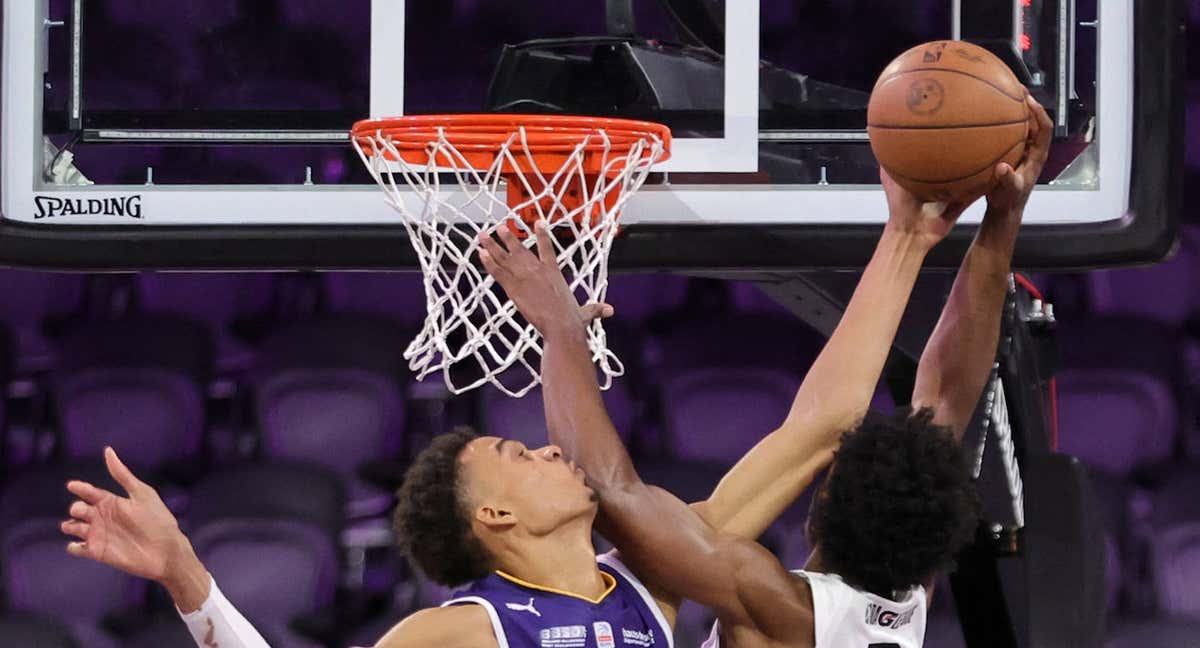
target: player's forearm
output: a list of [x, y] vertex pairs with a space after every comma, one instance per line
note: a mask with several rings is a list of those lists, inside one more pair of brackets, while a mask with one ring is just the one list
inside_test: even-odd
[[184, 614], [198, 610], [210, 594], [211, 577], [194, 552], [186, 537], [179, 533], [179, 542], [173, 556], [168, 562], [167, 572], [159, 581], [168, 592], [179, 611]]
[[586, 332], [583, 326], [566, 325], [544, 331], [545, 344], [542, 363], [543, 392], [550, 441], [563, 449], [565, 455], [586, 471], [590, 484], [602, 491], [638, 480], [631, 459], [606, 410], [586, 340]]
[[835, 442], [842, 432], [862, 418], [868, 408], [916, 281], [929, 249], [914, 236], [889, 229], [884, 233], [839, 323], [806, 375], [789, 412], [788, 421], [819, 421], [835, 429], [824, 431], [827, 438]]
[[964, 259], [943, 312], [920, 360], [914, 391], [913, 406], [935, 408], [935, 422], [951, 427], [959, 437], [964, 433], [993, 366], [999, 339], [1001, 314], [1007, 295], [1011, 262], [1020, 218], [989, 212], [979, 233]]
[[188, 540], [180, 534], [179, 544], [173, 556], [169, 559], [167, 571], [159, 581], [167, 590], [197, 646], [219, 646], [225, 648], [270, 648], [265, 640], [242, 614], [224, 596], [204, 566], [195, 554]]
[[696, 509], [713, 525], [726, 532], [752, 538], [759, 536], [802, 492], [831, 460], [841, 434], [863, 417], [869, 405], [928, 249], [914, 237], [888, 229], [883, 235], [839, 323], [801, 385], [785, 423], [756, 446], [724, 478], [710, 499]]

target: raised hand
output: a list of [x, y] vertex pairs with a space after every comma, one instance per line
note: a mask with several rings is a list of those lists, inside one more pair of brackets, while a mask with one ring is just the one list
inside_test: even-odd
[[551, 235], [544, 222], [535, 224], [536, 255], [524, 246], [506, 223], [497, 228], [498, 242], [486, 232], [480, 235], [480, 259], [485, 269], [500, 284], [519, 311], [543, 336], [556, 327], [579, 328], [594, 318], [612, 316], [612, 307], [606, 304], [588, 304], [581, 308], [567, 283], [557, 262]]
[[897, 183], [881, 167], [880, 176], [887, 199], [889, 214], [888, 228], [908, 234], [915, 235], [919, 241], [929, 248], [933, 247], [948, 235], [961, 215], [979, 196], [959, 203], [926, 203]]
[[995, 171], [999, 182], [993, 190], [987, 194], [989, 216], [1000, 215], [1019, 219], [1040, 176], [1048, 159], [1053, 132], [1053, 123], [1046, 111], [1032, 96], [1027, 95], [1026, 99], [1030, 112], [1029, 140], [1024, 157], [1015, 169], [1007, 163], [1000, 163]]
[[178, 523], [154, 489], [137, 478], [121, 461], [111, 448], [105, 448], [104, 457], [109, 473], [126, 492], [126, 498], [82, 481], [70, 481], [66, 488], [80, 499], [69, 507], [70, 519], [61, 524], [62, 532], [79, 539], [68, 544], [67, 550], [72, 555], [97, 561], [136, 576], [162, 582], [169, 581], [182, 563], [196, 560], [190, 544], [180, 530]]

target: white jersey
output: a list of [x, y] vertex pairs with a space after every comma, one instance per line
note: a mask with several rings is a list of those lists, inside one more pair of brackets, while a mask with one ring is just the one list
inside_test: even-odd
[[[923, 587], [915, 587], [899, 602], [855, 589], [843, 582], [840, 576], [813, 572], [793, 571], [808, 582], [812, 592], [814, 611], [816, 648], [921, 648], [924, 640], [927, 612], [927, 597]], [[720, 629], [718, 621], [702, 648], [720, 648]]]

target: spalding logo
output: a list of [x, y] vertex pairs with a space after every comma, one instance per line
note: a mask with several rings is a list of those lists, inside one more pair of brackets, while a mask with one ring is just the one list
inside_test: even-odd
[[139, 194], [130, 196], [93, 198], [64, 198], [45, 196], [34, 197], [37, 211], [34, 215], [35, 220], [67, 216], [108, 216], [142, 219], [142, 198]]

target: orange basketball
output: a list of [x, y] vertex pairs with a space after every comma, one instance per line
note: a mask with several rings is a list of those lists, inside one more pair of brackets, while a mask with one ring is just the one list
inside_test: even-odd
[[982, 194], [995, 185], [995, 167], [1002, 161], [1016, 166], [1022, 158], [1029, 133], [1029, 113], [1024, 88], [1008, 66], [986, 49], [961, 41], [935, 41], [908, 50], [885, 68], [874, 88], [868, 108], [868, 129], [874, 154], [894, 180], [926, 201], [955, 201]]

